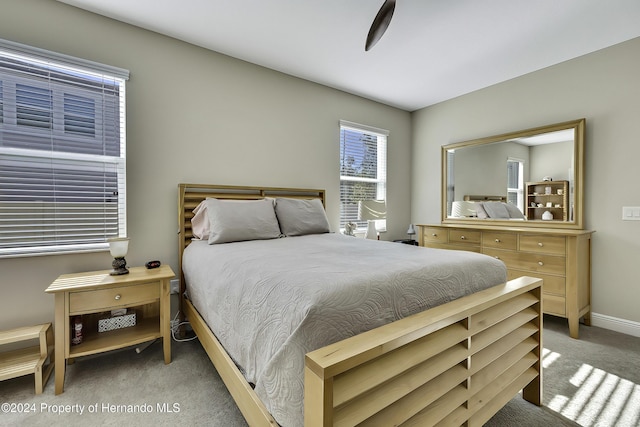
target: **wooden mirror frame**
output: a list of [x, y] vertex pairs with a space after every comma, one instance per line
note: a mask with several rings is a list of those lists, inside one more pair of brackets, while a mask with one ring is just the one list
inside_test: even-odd
[[[498, 135], [450, 144], [442, 146], [441, 153], [442, 157], [441, 170], [442, 191], [441, 196], [441, 220], [443, 224], [462, 224], [478, 226], [502, 226], [507, 227], [583, 229], [584, 187], [584, 146], [585, 118], [576, 120], [549, 125]], [[520, 221], [493, 219], [467, 218], [452, 218], [447, 216], [447, 186], [448, 168], [447, 154], [449, 150], [491, 144], [518, 138], [530, 137], [535, 135], [563, 130], [574, 129], [574, 191], [573, 220], [563, 221], [524, 220]]]

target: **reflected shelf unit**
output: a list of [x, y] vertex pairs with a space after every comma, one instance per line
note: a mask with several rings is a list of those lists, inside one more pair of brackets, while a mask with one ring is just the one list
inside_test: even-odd
[[[569, 196], [569, 182], [565, 180], [560, 181], [553, 181], [531, 182], [526, 182], [526, 216], [528, 220], [570, 221]], [[545, 212], [551, 212], [552, 218], [548, 219], [544, 216]]]

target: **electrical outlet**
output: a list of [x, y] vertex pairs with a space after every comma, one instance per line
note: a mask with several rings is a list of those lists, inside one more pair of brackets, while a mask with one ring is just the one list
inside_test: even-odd
[[180, 285], [179, 279], [172, 279], [170, 282], [170, 293], [173, 294], [178, 294]]

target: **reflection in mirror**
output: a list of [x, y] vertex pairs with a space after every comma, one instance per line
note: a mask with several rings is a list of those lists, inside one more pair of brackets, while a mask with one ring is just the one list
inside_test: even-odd
[[510, 225], [540, 227], [582, 228], [582, 192], [584, 119], [443, 146], [442, 170], [443, 182], [443, 222], [469, 222], [484, 220], [494, 225]]

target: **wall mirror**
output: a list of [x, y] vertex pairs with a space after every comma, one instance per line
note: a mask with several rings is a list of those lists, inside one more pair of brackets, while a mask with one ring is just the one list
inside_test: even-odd
[[523, 227], [568, 228], [583, 229], [584, 130], [585, 119], [571, 121], [442, 146], [442, 223]]

